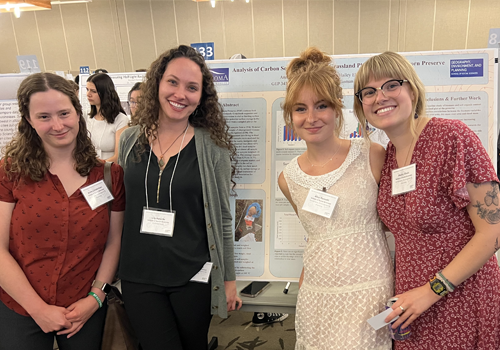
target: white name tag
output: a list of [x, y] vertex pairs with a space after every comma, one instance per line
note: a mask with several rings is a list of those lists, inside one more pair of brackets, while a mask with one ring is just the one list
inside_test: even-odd
[[416, 190], [416, 164], [414, 163], [407, 166], [397, 169], [392, 170], [392, 195], [395, 196], [401, 194], [410, 192]]
[[158, 235], [172, 237], [173, 235], [175, 219], [175, 211], [168, 211], [160, 209], [144, 208], [143, 210], [143, 214], [140, 233]]
[[303, 210], [322, 216], [326, 218], [330, 218], [337, 203], [338, 197], [329, 193], [313, 189], [310, 190], [302, 208]]
[[111, 193], [108, 188], [105, 184], [103, 180], [101, 180], [88, 186], [80, 189], [81, 192], [92, 210], [94, 210], [98, 207], [114, 199], [113, 195]]
[[201, 270], [189, 281], [197, 282], [208, 283], [208, 282], [212, 268], [213, 263], [212, 262], [209, 262], [205, 263]]
[[391, 323], [399, 318], [399, 316], [397, 316], [388, 323], [384, 322], [385, 318], [394, 310], [391, 307], [383, 312], [367, 320], [368, 323], [376, 330], [380, 329], [381, 328], [386, 325]]

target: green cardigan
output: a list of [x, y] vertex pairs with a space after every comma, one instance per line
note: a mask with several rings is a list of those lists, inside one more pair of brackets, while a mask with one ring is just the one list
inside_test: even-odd
[[[229, 196], [231, 181], [231, 167], [229, 151], [218, 146], [212, 140], [208, 131], [202, 128], [195, 128], [196, 149], [201, 177], [208, 242], [210, 255], [213, 266], [211, 276], [212, 291], [211, 304], [211, 314], [217, 314], [222, 318], [227, 318], [227, 308], [224, 281], [232, 281], [236, 280], [234, 266], [234, 249], [232, 223], [229, 201]], [[126, 174], [126, 160], [137, 141], [140, 129], [137, 125], [123, 131], [120, 138], [118, 162], [123, 168]]]

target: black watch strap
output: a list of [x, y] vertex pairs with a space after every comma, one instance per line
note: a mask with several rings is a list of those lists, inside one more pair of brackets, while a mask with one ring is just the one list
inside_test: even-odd
[[446, 285], [435, 276], [429, 281], [430, 285], [430, 286], [434, 293], [442, 297], [446, 296], [449, 292], [446, 287]]

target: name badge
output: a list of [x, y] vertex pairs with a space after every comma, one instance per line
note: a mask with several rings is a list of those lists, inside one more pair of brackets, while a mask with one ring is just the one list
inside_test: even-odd
[[102, 159], [102, 153], [101, 149], [98, 148], [94, 149], [96, 150], [97, 156], [98, 158]]
[[94, 210], [98, 207], [114, 199], [113, 195], [111, 193], [108, 188], [105, 184], [103, 180], [101, 180], [88, 186], [80, 189], [81, 192], [92, 210]]
[[213, 263], [212, 262], [208, 262], [206, 263], [205, 263], [201, 270], [189, 281], [191, 281], [195, 282], [208, 283], [208, 282], [212, 268]]
[[313, 189], [310, 190], [302, 208], [303, 210], [322, 216], [326, 218], [330, 218], [336, 205], [337, 201], [339, 197], [325, 192]]
[[392, 170], [392, 195], [395, 196], [401, 194], [407, 193], [416, 190], [416, 164], [414, 163], [407, 166], [397, 169]]
[[175, 221], [175, 211], [171, 211], [159, 209], [149, 208], [144, 207], [142, 219], [140, 232], [146, 234], [150, 234], [171, 237], [173, 236], [174, 225]]

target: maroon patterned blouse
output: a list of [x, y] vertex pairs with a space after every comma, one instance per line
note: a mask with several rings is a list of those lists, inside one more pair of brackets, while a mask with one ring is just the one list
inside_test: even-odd
[[[34, 289], [47, 304], [66, 307], [87, 295], [100, 265], [109, 230], [108, 210], [106, 203], [92, 211], [79, 189], [69, 197], [58, 177], [49, 173], [39, 182], [34, 182], [30, 179], [24, 180], [8, 181], [2, 166], [0, 172], [0, 201], [12, 203], [16, 203], [11, 217], [9, 250], [24, 272]], [[114, 163], [111, 168], [114, 200], [112, 206], [112, 211], [122, 211], [126, 208], [123, 181], [123, 169]], [[8, 307], [18, 313], [27, 316], [27, 312], [0, 287], [0, 300]], [[92, 169], [83, 188], [104, 178], [103, 165]]]
[[[476, 135], [461, 121], [433, 118], [425, 127], [416, 143], [411, 162], [416, 163], [417, 173], [416, 191], [396, 196], [391, 196], [391, 170], [397, 168], [396, 151], [393, 145], [389, 143], [382, 173], [377, 207], [382, 220], [394, 235], [396, 240], [396, 293], [399, 294], [423, 285], [439, 271], [446, 267], [468, 242], [476, 231], [466, 209], [469, 199], [465, 183], [479, 183], [498, 180], [490, 158]], [[437, 302], [412, 323], [411, 337], [407, 340], [396, 342], [396, 350], [439, 349], [495, 350], [500, 348], [500, 269], [494, 255], [479, 271], [457, 287], [455, 291]]]

